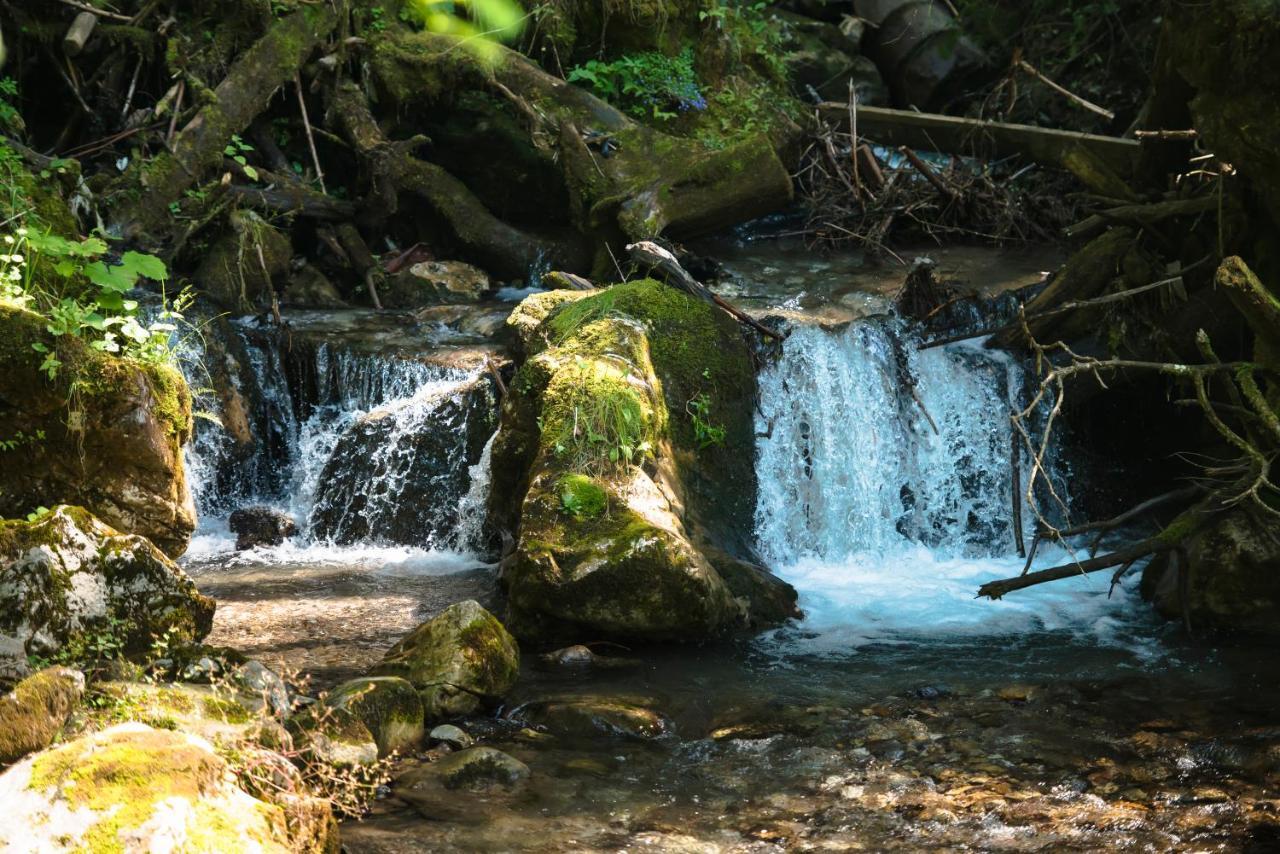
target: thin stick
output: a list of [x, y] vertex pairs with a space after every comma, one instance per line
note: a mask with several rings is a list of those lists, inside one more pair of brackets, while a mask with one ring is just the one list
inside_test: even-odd
[[954, 200], [956, 196], [955, 192], [943, 182], [923, 160], [909, 147], [904, 145], [898, 149], [917, 171], [919, 171], [940, 194]]
[[1105, 118], [1110, 122], [1116, 118], [1114, 113], [1087, 100], [1073, 93], [1051, 80], [1030, 64], [1023, 59], [1019, 59], [1016, 65], [1019, 69], [1032, 76], [1060, 94], [1066, 97], [1080, 106]]
[[140, 56], [135, 67], [127, 94], [121, 113], [122, 119], [127, 118], [132, 104], [136, 89], [138, 79], [143, 62]]
[[305, 102], [300, 74], [295, 71], [294, 79], [298, 101], [313, 162], [322, 193], [327, 194], [324, 181], [324, 176], [318, 156]]
[[1198, 130], [1194, 129], [1176, 130], [1138, 130], [1133, 133], [1136, 139], [1150, 139], [1176, 141], [1184, 141], [1193, 140], [1198, 138]]
[[132, 22], [133, 19], [129, 16], [116, 13], [97, 8], [86, 3], [78, 2], [75, 0], [58, 0], [63, 4], [82, 11], [89, 12], [100, 17], [104, 17], [128, 23]]
[[1022, 558], [1026, 557], [1022, 519], [1020, 463], [1020, 446], [1017, 432], [1011, 429], [1011, 494], [1013, 533], [1017, 549], [1018, 556]]
[[176, 129], [176, 123], [181, 110], [185, 87], [185, 79], [179, 81], [178, 86], [178, 90], [176, 95], [171, 117], [166, 136], [166, 146], [171, 152], [173, 149], [173, 142]]
[[1012, 578], [989, 582], [980, 587], [977, 596], [996, 600], [1011, 592], [1044, 583], [1106, 569], [1162, 551], [1167, 551], [1170, 547], [1158, 539], [1152, 538], [1110, 554], [1080, 562], [1074, 562]]

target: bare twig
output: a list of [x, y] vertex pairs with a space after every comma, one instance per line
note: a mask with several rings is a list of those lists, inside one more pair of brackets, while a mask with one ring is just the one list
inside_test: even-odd
[[1109, 121], [1115, 120], [1115, 114], [1111, 111], [1097, 105], [1080, 96], [1073, 93], [1061, 86], [1044, 75], [1037, 69], [1023, 59], [1019, 59], [1017, 63], [1018, 68], [1048, 86], [1052, 89], [1080, 106], [1105, 118]]
[[295, 70], [294, 80], [297, 98], [309, 147], [321, 192], [327, 194], [324, 181], [324, 176], [318, 155], [307, 110], [300, 74]]

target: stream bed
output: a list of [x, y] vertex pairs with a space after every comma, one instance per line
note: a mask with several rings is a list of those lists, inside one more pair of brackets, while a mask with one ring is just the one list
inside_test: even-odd
[[[1007, 357], [968, 343], [921, 351], [898, 322], [877, 316], [887, 301], [884, 284], [817, 289], [856, 258], [809, 266], [795, 253], [727, 252], [740, 280], [794, 275], [791, 304], [744, 292], [749, 308], [817, 319], [797, 327], [777, 360], [763, 369], [758, 414], [756, 548], [774, 571], [797, 588], [805, 619], [758, 637], [698, 647], [632, 649], [592, 643], [608, 668], [555, 666], [526, 648], [519, 682], [500, 708], [460, 723], [473, 737], [526, 763], [532, 776], [515, 787], [388, 793], [364, 819], [343, 824], [343, 843], [349, 852], [474, 851], [780, 851], [784, 850], [1265, 851], [1280, 849], [1280, 664], [1272, 649], [1202, 644], [1155, 617], [1138, 595], [1138, 572], [1112, 586], [1108, 572], [1033, 588], [996, 602], [973, 599], [979, 584], [1021, 572], [1008, 517], [1012, 478], [1008, 409], [1024, 388], [1023, 368]], [[472, 597], [501, 614], [495, 566], [471, 551], [488, 480], [486, 453], [477, 462], [473, 418], [458, 429], [446, 486], [414, 493], [416, 443], [398, 437], [393, 462], [363, 478], [394, 474], [397, 495], [434, 495], [457, 529], [414, 545], [386, 533], [339, 545], [312, 525], [317, 492], [332, 491], [344, 436], [380, 411], [430, 424], [434, 404], [416, 392], [431, 382], [467, 395], [478, 369], [421, 367], [367, 354], [323, 387], [326, 399], [304, 407], [282, 371], [257, 377], [287, 422], [263, 498], [305, 522], [297, 541], [236, 554], [218, 516], [244, 494], [200, 496], [211, 509], [184, 564], [202, 590], [220, 602], [210, 643], [225, 644], [283, 670], [308, 672], [319, 690], [366, 671], [396, 639], [454, 602]], [[1034, 283], [1047, 254], [986, 258], [995, 290]], [[1075, 479], [1067, 447], [1050, 459], [1057, 490], [1069, 502]], [[439, 758], [441, 747], [397, 759], [397, 777]], [[1062, 549], [1042, 548], [1036, 567], [1068, 561]], [[311, 373], [322, 376], [342, 359], [321, 353]], [[981, 277], [983, 259], [963, 254], [970, 276]], [[194, 471], [218, 467], [208, 455]]]

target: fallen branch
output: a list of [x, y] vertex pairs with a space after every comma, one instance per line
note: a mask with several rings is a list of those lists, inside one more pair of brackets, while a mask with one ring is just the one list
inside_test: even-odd
[[1156, 537], [1147, 539], [1121, 550], [1102, 556], [1038, 571], [1011, 578], [988, 582], [979, 588], [977, 596], [997, 600], [1011, 592], [1040, 584], [1106, 569], [1151, 555], [1161, 551], [1166, 551], [1173, 547]]
[[1019, 59], [1017, 63], [1017, 68], [1033, 77], [1080, 106], [1105, 118], [1109, 121], [1115, 120], [1115, 114], [1111, 111], [1097, 105], [1069, 91], [1046, 76], [1025, 60]]
[[626, 247], [633, 261], [640, 265], [663, 273], [667, 283], [694, 297], [716, 305], [740, 322], [751, 327], [763, 335], [781, 341], [785, 336], [766, 327], [715, 294], [695, 280], [679, 263], [671, 253], [652, 241], [639, 241]]

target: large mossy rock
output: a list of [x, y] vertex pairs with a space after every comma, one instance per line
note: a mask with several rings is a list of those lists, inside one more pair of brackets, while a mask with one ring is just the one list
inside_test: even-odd
[[64, 667], [49, 667], [22, 680], [8, 695], [0, 698], [0, 765], [8, 764], [32, 752], [45, 748], [51, 743], [83, 696], [85, 685], [84, 675], [78, 671]]
[[419, 692], [427, 721], [476, 712], [485, 704], [501, 698], [514, 685], [519, 669], [519, 649], [514, 639], [494, 616], [472, 599], [453, 605], [397, 642], [373, 670], [373, 675], [398, 677], [411, 683]]
[[[1245, 511], [1235, 510], [1212, 521], [1186, 543], [1189, 568], [1186, 586], [1186, 610], [1192, 626], [1280, 637], [1280, 535], [1273, 524], [1252, 519]], [[1183, 597], [1180, 593], [1178, 574], [1167, 559], [1156, 559], [1144, 573], [1143, 583], [1160, 612], [1171, 619], [1180, 619], [1183, 613]]]
[[0, 803], [4, 803], [4, 818], [0, 822], [0, 847], [6, 850], [58, 852], [193, 851], [334, 852], [338, 850], [337, 825], [328, 806], [320, 800], [284, 795], [276, 804], [253, 796], [238, 786], [229, 767], [208, 742], [194, 735], [154, 729], [135, 723], [116, 726], [25, 759], [0, 776]]
[[[182, 376], [171, 368], [137, 363], [92, 350], [83, 340], [66, 336], [55, 339], [46, 332], [44, 320], [34, 313], [0, 304], [0, 442], [0, 503], [0, 518], [22, 517], [40, 507], [63, 503], [82, 505], [119, 531], [146, 536], [174, 558], [184, 552], [195, 524], [195, 510], [182, 463], [182, 447], [192, 433], [191, 397]], [[62, 364], [53, 382], [40, 371], [41, 357], [31, 346], [38, 343], [56, 353]]]
[[0, 678], [24, 674], [28, 655], [74, 654], [92, 640], [108, 640], [126, 653], [146, 651], [154, 639], [168, 632], [173, 643], [197, 642], [210, 632], [216, 603], [199, 593], [189, 577], [145, 538], [116, 531], [79, 507], [59, 506], [32, 521], [16, 520], [0, 521]]
[[504, 561], [503, 578], [509, 594], [510, 624], [518, 635], [538, 639], [595, 640], [604, 637], [665, 641], [699, 641], [753, 625], [774, 624], [796, 614], [794, 590], [730, 555], [747, 551], [755, 498], [753, 408], [756, 390], [751, 355], [738, 325], [716, 308], [650, 279], [589, 293], [537, 295], [514, 312], [511, 323], [528, 358], [512, 382], [494, 447], [491, 519], [496, 529], [519, 532], [516, 551]]

